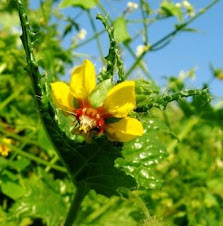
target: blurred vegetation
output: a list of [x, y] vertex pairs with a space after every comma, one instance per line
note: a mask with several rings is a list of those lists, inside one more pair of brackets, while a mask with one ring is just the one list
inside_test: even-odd
[[[138, 106], [144, 107], [144, 113], [134, 112], [142, 121], [147, 133], [142, 137], [124, 144], [122, 148], [118, 145], [114, 147], [105, 146], [109, 152], [115, 151], [111, 159], [107, 160], [108, 156], [102, 156], [104, 162], [114, 164], [116, 171], [125, 172], [130, 178], [134, 178], [135, 189], [119, 188], [119, 197], [108, 193], [105, 188], [94, 187], [84, 199], [75, 225], [144, 225], [206, 225], [217, 226], [223, 225], [223, 140], [222, 121], [223, 115], [222, 100], [213, 104], [209, 103], [210, 97], [207, 91], [185, 100], [186, 81], [195, 75], [194, 70], [175, 76], [167, 77], [166, 92], [162, 93], [160, 85], [154, 83], [143, 60], [144, 56], [150, 51], [165, 47], [179, 31], [195, 32], [186, 26], [197, 17], [200, 12], [196, 12], [192, 5], [182, 4], [177, 6], [171, 1], [162, 1], [158, 9], [152, 9], [147, 1], [141, 0], [138, 5], [128, 5], [122, 15], [113, 19], [108, 16], [108, 21], [114, 25], [115, 31], [115, 36], [121, 51], [127, 51], [135, 58], [135, 63], [126, 70], [125, 79], [138, 70], [149, 81], [138, 80], [137, 99]], [[3, 147], [9, 148], [8, 157], [0, 156], [0, 225], [54, 225], [63, 225], [76, 189], [70, 180], [65, 169], [48, 138], [37, 113], [33, 97], [33, 86], [27, 73], [26, 56], [20, 39], [21, 31], [17, 8], [16, 1], [1, 0], [0, 8], [0, 153]], [[97, 31], [94, 24], [97, 22], [92, 18], [92, 37], [83, 40], [85, 35], [77, 20], [81, 20], [81, 12], [86, 14], [91, 18], [91, 10], [96, 4], [102, 13], [107, 13], [100, 1], [56, 0], [40, 1], [40, 5], [35, 9], [30, 9], [29, 1], [24, 1], [27, 7], [30, 25], [33, 32], [34, 53], [37, 59], [41, 72], [45, 71], [52, 80], [64, 78], [68, 73], [74, 62], [81, 62], [86, 53], [77, 53], [75, 49], [83, 47], [93, 40], [97, 42], [100, 54], [101, 45], [99, 37], [106, 31]], [[177, 23], [173, 32], [163, 40], [159, 40], [153, 44], [149, 44], [146, 35], [148, 25], [170, 17], [177, 17]], [[132, 49], [131, 44], [135, 39], [128, 32], [129, 23], [128, 14], [134, 13], [138, 6], [142, 12], [143, 44], [136, 54]], [[64, 115], [57, 113], [59, 126], [67, 135], [78, 143], [83, 143], [83, 138], [72, 136], [70, 123], [69, 119], [64, 119]], [[80, 13], [73, 18], [60, 11], [64, 7], [80, 7]], [[221, 79], [222, 70], [211, 65], [212, 78]], [[179, 100], [168, 105], [167, 110], [163, 111], [169, 101], [164, 98], [168, 93], [168, 97], [177, 93], [171, 100]], [[69, 49], [64, 47], [64, 38], [71, 38]], [[120, 184], [125, 183], [123, 174], [119, 174]], [[104, 61], [103, 50], [97, 60]], [[70, 37], [71, 33], [75, 31], [75, 37]], [[5, 138], [10, 139], [9, 143], [4, 142]], [[116, 75], [119, 68], [114, 68]], [[209, 84], [204, 84], [205, 91]]]

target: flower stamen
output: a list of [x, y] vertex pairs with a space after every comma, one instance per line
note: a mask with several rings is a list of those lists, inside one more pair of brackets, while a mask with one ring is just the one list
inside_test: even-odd
[[79, 118], [80, 122], [80, 129], [78, 130], [85, 132], [83, 133], [87, 133], [91, 130], [96, 127], [97, 123], [96, 125], [96, 120], [85, 115], [83, 115]]
[[104, 120], [101, 114], [99, 113], [103, 113], [101, 109], [100, 110], [89, 107], [91, 108], [89, 108], [83, 107], [85, 108], [80, 108], [75, 111], [76, 117], [80, 124], [80, 126], [79, 130], [85, 133], [87, 133], [92, 130], [94, 129], [98, 129], [100, 130], [99, 133], [100, 135], [104, 133]]

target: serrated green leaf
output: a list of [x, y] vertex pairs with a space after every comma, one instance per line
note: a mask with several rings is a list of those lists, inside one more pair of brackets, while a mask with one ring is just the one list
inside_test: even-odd
[[94, 108], [97, 108], [102, 106], [108, 92], [112, 87], [113, 85], [111, 79], [106, 79], [108, 80], [105, 80], [98, 85], [96, 87], [91, 93], [89, 97], [89, 100], [91, 104]]
[[122, 153], [123, 158], [118, 158], [115, 162], [115, 166], [125, 171], [127, 174], [132, 176], [136, 181], [139, 188], [146, 189], [152, 189], [157, 188], [160, 184], [159, 180], [154, 176], [152, 170], [153, 166], [157, 164], [167, 155], [165, 147], [160, 141], [158, 137], [159, 137], [159, 129], [158, 125], [161, 124], [156, 122], [156, 119], [150, 118], [149, 119], [148, 115], [140, 118], [143, 124], [144, 131], [144, 135], [140, 137], [126, 143], [123, 148]]
[[129, 33], [128, 33], [126, 20], [125, 19], [124, 17], [121, 17], [117, 18], [114, 22], [114, 35], [116, 40], [120, 42], [129, 42], [131, 39], [131, 37]]
[[114, 162], [117, 157], [120, 157], [120, 147], [113, 146], [111, 142], [108, 141], [106, 137], [99, 137], [95, 140], [92, 140], [92, 143], [89, 144], [85, 143], [82, 144], [68, 138], [68, 137], [57, 125], [57, 119], [53, 118], [54, 112], [49, 109], [49, 111], [43, 114], [44, 119], [46, 127], [54, 144], [57, 149], [59, 155], [71, 174], [73, 180], [77, 186], [81, 183], [85, 183], [89, 188], [93, 189], [99, 193], [109, 196], [114, 195], [118, 195], [117, 189], [120, 187], [126, 187], [130, 189], [134, 189], [136, 185], [134, 179], [119, 170], [114, 167]]
[[[29, 75], [31, 76], [35, 93], [36, 99], [36, 105], [39, 111], [46, 130], [60, 158], [67, 170], [73, 182], [77, 187], [85, 185], [89, 189], [93, 189], [97, 192], [108, 196], [120, 194], [116, 190], [121, 187], [125, 187], [131, 190], [136, 188], [136, 183], [135, 179], [119, 169], [114, 167], [114, 161], [121, 156], [121, 144], [113, 143], [108, 140], [105, 135], [98, 137], [98, 134], [92, 134], [91, 143], [79, 142], [76, 140], [71, 138], [67, 132], [72, 126], [70, 122], [75, 121], [75, 116], [71, 115], [70, 117], [61, 114], [58, 118], [59, 113], [55, 109], [51, 107], [50, 92], [50, 78], [45, 73], [44, 75], [40, 74], [39, 69], [32, 51], [32, 44], [29, 36], [31, 32], [27, 22], [27, 18], [23, 7], [19, 4], [20, 15], [23, 32], [21, 37], [26, 51]], [[63, 124], [65, 129], [60, 126]], [[60, 118], [64, 117], [61, 121]], [[66, 122], [65, 116], [68, 121]]]
[[89, 9], [94, 7], [98, 4], [96, 3], [100, 0], [62, 0], [62, 2], [60, 4], [60, 8], [64, 8], [72, 6], [77, 7], [81, 7], [83, 9]]
[[96, 139], [96, 141], [90, 144], [85, 144], [82, 146], [76, 147], [76, 151], [74, 148], [64, 157], [68, 157], [69, 153], [69, 161], [67, 161], [70, 165], [71, 171], [77, 184], [83, 180], [91, 189], [93, 189], [99, 193], [108, 196], [113, 195], [117, 195], [117, 189], [120, 187], [126, 187], [132, 190], [135, 186], [135, 183], [133, 179], [114, 167], [114, 162], [116, 158], [120, 156], [120, 147], [115, 147], [104, 137]]

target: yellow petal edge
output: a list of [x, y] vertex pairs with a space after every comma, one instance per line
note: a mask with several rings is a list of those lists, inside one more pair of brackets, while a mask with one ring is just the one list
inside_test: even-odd
[[73, 98], [70, 91], [70, 88], [67, 84], [63, 82], [54, 82], [56, 83], [51, 83], [51, 88], [52, 98], [54, 103], [56, 107], [62, 110], [71, 110], [73, 107]]
[[88, 60], [85, 60], [82, 65], [76, 67], [73, 71], [71, 75], [70, 86], [71, 92], [74, 97], [80, 100], [86, 100], [93, 89], [95, 88], [96, 84], [96, 79], [94, 66], [92, 62]]
[[115, 123], [109, 124], [106, 128], [106, 132], [109, 140], [114, 141], [125, 142], [133, 139], [139, 136], [142, 136], [143, 134], [143, 127], [141, 122], [136, 119], [128, 117], [127, 117], [123, 119], [122, 119]]
[[136, 106], [135, 95], [135, 82], [133, 81], [126, 81], [117, 85], [111, 89], [108, 93], [104, 102], [104, 107], [108, 113], [112, 114], [112, 116], [120, 118], [126, 117]]

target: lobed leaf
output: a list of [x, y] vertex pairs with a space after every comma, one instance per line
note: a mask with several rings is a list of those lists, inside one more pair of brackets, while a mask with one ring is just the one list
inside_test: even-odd
[[160, 142], [159, 137], [160, 130], [159, 129], [161, 122], [153, 118], [149, 118], [148, 115], [142, 115], [140, 118], [143, 124], [144, 131], [144, 135], [140, 137], [128, 142], [124, 144], [124, 146], [122, 150], [122, 154], [123, 158], [118, 158], [115, 162], [115, 166], [120, 169], [124, 170], [125, 173], [132, 176], [136, 180], [138, 188], [143, 189], [151, 189], [155, 188], [160, 185], [160, 181], [155, 177], [151, 169], [162, 160], [167, 155], [166, 150], [164, 145]]

